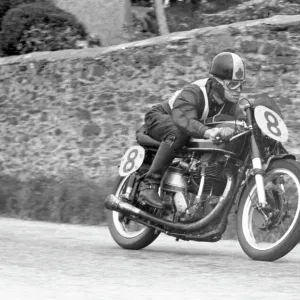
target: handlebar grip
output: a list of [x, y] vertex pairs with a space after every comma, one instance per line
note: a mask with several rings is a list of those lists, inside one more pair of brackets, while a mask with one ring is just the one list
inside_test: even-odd
[[223, 139], [222, 141], [220, 136], [216, 136], [216, 137], [213, 141], [212, 139], [213, 144], [219, 144], [223, 143]]

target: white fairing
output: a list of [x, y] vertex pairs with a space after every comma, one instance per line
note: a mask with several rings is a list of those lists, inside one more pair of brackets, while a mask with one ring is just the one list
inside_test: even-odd
[[262, 132], [271, 138], [277, 141], [282, 142], [286, 142], [288, 139], [288, 130], [286, 125], [282, 119], [277, 113], [270, 109], [264, 106], [257, 106], [254, 111], [255, 118], [258, 125]]

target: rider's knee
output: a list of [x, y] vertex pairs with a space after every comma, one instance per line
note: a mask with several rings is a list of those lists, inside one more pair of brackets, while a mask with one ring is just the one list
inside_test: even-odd
[[174, 146], [179, 149], [180, 148], [184, 146], [187, 142], [189, 138], [188, 137], [187, 135], [182, 133], [179, 129], [176, 128], [170, 133], [165, 136], [164, 141], [165, 142], [171, 146]]

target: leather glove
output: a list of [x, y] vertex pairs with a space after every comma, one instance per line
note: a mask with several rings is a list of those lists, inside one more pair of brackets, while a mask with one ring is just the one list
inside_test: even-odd
[[216, 140], [218, 135], [219, 135], [219, 129], [221, 128], [214, 128], [210, 129], [207, 129], [204, 134], [204, 138], [207, 139]]
[[227, 127], [222, 127], [220, 128], [219, 129], [219, 136], [222, 141], [227, 141], [234, 135], [235, 131], [233, 128]]
[[207, 139], [216, 140], [227, 141], [233, 136], [235, 131], [233, 128], [227, 127], [221, 127], [217, 128], [214, 128], [206, 130], [204, 134], [204, 138]]

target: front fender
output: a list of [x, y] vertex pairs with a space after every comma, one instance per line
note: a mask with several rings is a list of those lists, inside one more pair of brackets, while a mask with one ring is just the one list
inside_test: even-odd
[[[244, 180], [237, 195], [235, 203], [235, 214], [237, 211], [239, 206], [240, 200], [241, 200], [246, 187], [248, 183], [253, 177], [253, 175], [250, 175]], [[270, 156], [266, 163], [263, 166], [265, 172], [268, 168], [271, 162], [274, 161], [281, 159], [289, 159], [296, 160], [296, 156], [295, 156], [291, 154], [283, 154], [279, 155], [274, 155]]]
[[272, 161], [278, 160], [281, 159], [289, 159], [296, 160], [296, 156], [295, 156], [291, 154], [283, 154], [279, 155], [274, 156], [276, 155], [274, 155], [270, 156], [266, 163], [265, 163], [263, 167], [264, 167], [264, 170], [268, 170], [267, 169]]

